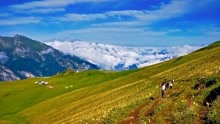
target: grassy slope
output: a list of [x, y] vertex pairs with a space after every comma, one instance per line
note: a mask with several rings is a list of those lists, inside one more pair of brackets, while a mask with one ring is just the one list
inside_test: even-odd
[[[84, 87], [90, 86], [94, 86], [100, 83], [116, 78], [116, 77], [125, 75], [129, 72], [114, 73], [112, 72], [90, 71], [84, 71], [86, 72], [76, 73], [72, 72], [64, 73], [59, 74], [51, 78], [36, 78], [24, 80], [5, 83], [0, 83], [0, 107], [1, 111], [0, 112], [0, 116], [1, 118], [12, 119], [15, 121], [19, 121], [19, 120], [23, 121], [21, 116], [17, 113], [29, 107], [39, 103], [46, 100], [74, 90]], [[49, 82], [49, 84], [53, 86], [55, 88], [50, 89], [47, 87], [34, 84], [37, 81], [39, 81], [42, 80]]]
[[[156, 119], [158, 123], [169, 121], [180, 121], [182, 116], [186, 118], [186, 121], [192, 121], [199, 118], [191, 113], [199, 113], [203, 99], [211, 89], [220, 85], [219, 83], [206, 90], [202, 93], [191, 88], [195, 83], [196, 78], [203, 76], [203, 77], [212, 76], [219, 77], [220, 73], [220, 55], [220, 42], [217, 42], [212, 45], [186, 56], [177, 58], [166, 62], [147, 67], [132, 71], [117, 72], [92, 71], [88, 71], [77, 73], [62, 73], [51, 78], [43, 79], [55, 88], [51, 89], [44, 86], [35, 85], [34, 82], [41, 79], [30, 79], [8, 83], [0, 84], [0, 123], [50, 123], [75, 123], [84, 122], [95, 123], [99, 122], [112, 123], [116, 123], [125, 118], [135, 108], [144, 103], [148, 103], [141, 112], [140, 115], [142, 118], [138, 120], [140, 123]], [[147, 99], [152, 96], [156, 99], [160, 97], [160, 92], [159, 83], [165, 78], [169, 79], [174, 78], [176, 81], [175, 86], [173, 90], [168, 90], [167, 98], [159, 102], [155, 109], [155, 114], [151, 117], [145, 116], [146, 111], [150, 108], [154, 101]], [[194, 103], [193, 109], [187, 110], [188, 100], [192, 100]], [[183, 116], [179, 110], [180, 110], [190, 114]], [[175, 106], [172, 110], [168, 109], [175, 104]], [[197, 93], [196, 100], [194, 97]], [[169, 115], [166, 111], [170, 111]], [[66, 90], [65, 87], [69, 87]], [[182, 106], [186, 108], [181, 108]]]

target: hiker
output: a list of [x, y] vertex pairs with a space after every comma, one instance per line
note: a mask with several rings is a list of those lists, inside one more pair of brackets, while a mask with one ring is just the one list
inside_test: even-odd
[[163, 81], [161, 84], [161, 88], [162, 98], [163, 98], [165, 93], [166, 85], [167, 84], [166, 81]]
[[172, 89], [174, 81], [174, 79], [173, 79], [169, 81], [169, 85], [170, 89]]

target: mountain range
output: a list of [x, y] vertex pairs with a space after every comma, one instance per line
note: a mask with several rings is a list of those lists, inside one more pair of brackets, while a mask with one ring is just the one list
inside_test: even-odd
[[16, 80], [38, 76], [50, 76], [56, 74], [65, 70], [69, 68], [76, 70], [98, 69], [99, 68], [95, 65], [91, 63], [76, 56], [70, 55], [66, 55], [59, 51], [45, 44], [20, 35], [16, 35], [13, 37], [4, 37], [0, 36], [0, 80]]

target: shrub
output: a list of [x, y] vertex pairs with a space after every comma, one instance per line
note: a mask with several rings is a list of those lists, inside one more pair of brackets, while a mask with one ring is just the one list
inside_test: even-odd
[[205, 86], [208, 87], [209, 87], [217, 83], [217, 79], [213, 77], [209, 77], [205, 79]]
[[194, 86], [193, 89], [197, 89], [207, 87], [209, 87], [217, 83], [217, 81], [218, 83], [217, 78], [213, 77], [206, 77], [208, 78], [203, 79], [205, 78], [198, 78], [197, 81]]
[[195, 84], [193, 89], [195, 89], [195, 90], [199, 88], [199, 83], [197, 83]]
[[207, 96], [204, 101], [204, 105], [206, 105], [207, 101], [209, 103], [211, 103], [216, 100], [220, 93], [220, 86], [216, 88], [212, 90], [211, 90]]
[[208, 113], [207, 117], [208, 116], [207, 124], [208, 123], [217, 123], [215, 124], [219, 123], [218, 124], [220, 123], [220, 95], [215, 102], [213, 102], [212, 106], [209, 112]]

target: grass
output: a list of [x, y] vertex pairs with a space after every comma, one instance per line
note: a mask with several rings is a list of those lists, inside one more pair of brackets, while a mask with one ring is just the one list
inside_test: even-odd
[[209, 113], [208, 114], [208, 118], [207, 122], [210, 123], [220, 123], [220, 116], [219, 118], [220, 112], [220, 96], [219, 96], [216, 101], [215, 101], [210, 109]]
[[[1, 87], [0, 94], [0, 105], [1, 109], [0, 113], [0, 117], [16, 114], [21, 111], [25, 109], [41, 102], [60, 95], [63, 94], [73, 91], [77, 89], [84, 88], [92, 85], [94, 86], [100, 83], [102, 83], [108, 80], [112, 80], [118, 76], [122, 76], [127, 74], [128, 72], [113, 73], [109, 72], [93, 71], [85, 71], [87, 72], [76, 73], [72, 72], [68, 74], [64, 73], [59, 74], [51, 78], [36, 78], [19, 81], [5, 83], [1, 83], [0, 86]], [[35, 82], [41, 80], [48, 81], [50, 86], [51, 85], [55, 88], [49, 89], [48, 87], [34, 84]], [[71, 86], [69, 85], [73, 86], [66, 89], [64, 88], [67, 86]]]
[[[95, 70], [76, 73], [69, 70], [49, 78], [35, 78], [24, 80], [5, 83], [0, 83], [0, 123], [16, 123], [20, 124], [27, 123], [35, 124], [62, 123], [118, 123], [127, 117], [136, 108], [144, 103], [147, 103], [139, 113], [138, 123], [143, 123], [151, 121], [155, 121], [155, 123], [199, 123], [205, 121], [200, 118], [201, 109], [206, 108], [203, 104], [204, 100], [212, 90], [220, 85], [219, 79], [220, 75], [220, 55], [220, 45], [218, 41], [212, 45], [187, 55], [161, 63], [136, 70], [117, 72], [101, 71]], [[165, 98], [160, 100], [158, 104], [155, 106], [153, 114], [149, 116], [144, 115], [160, 97], [160, 82], [166, 79], [171, 79], [175, 78], [174, 88], [167, 90]], [[218, 79], [210, 86], [201, 90], [194, 88], [198, 78], [204, 77], [207, 81], [207, 82], [213, 79]], [[207, 115], [210, 120], [214, 120], [219, 119], [215, 112], [219, 106], [214, 101], [212, 107]], [[46, 81], [54, 88], [33, 84], [35, 82], [40, 80]], [[150, 97], [154, 97], [155, 100], [149, 100]]]

